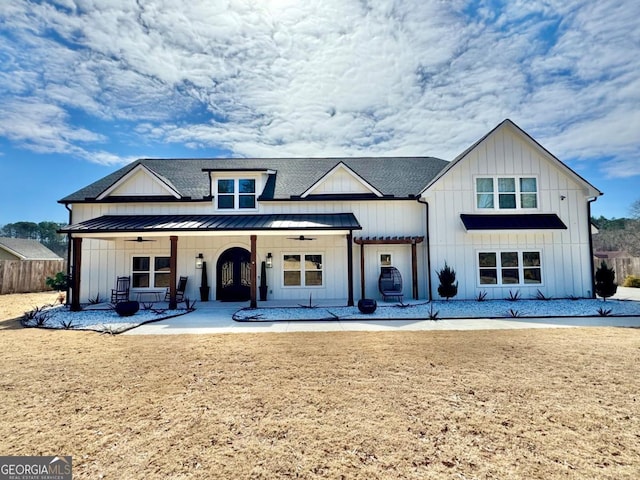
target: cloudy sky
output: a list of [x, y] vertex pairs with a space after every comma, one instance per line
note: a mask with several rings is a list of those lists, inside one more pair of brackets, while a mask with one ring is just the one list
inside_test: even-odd
[[0, 224], [22, 220], [66, 222], [66, 210], [55, 201], [138, 157], [303, 156], [426, 155], [450, 160], [507, 117], [606, 194], [594, 204], [594, 215], [625, 216], [632, 201], [640, 198], [640, 3], [636, 0], [303, 0], [134, 0], [3, 0], [0, 14], [0, 172], [4, 181], [0, 194]]

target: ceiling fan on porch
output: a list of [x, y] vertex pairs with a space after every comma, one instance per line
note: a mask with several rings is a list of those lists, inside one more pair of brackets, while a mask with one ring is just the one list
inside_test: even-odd
[[154, 242], [157, 240], [149, 239], [143, 239], [143, 237], [139, 236], [135, 239], [131, 239], [127, 240], [126, 241], [142, 243], [143, 242]]
[[316, 238], [306, 237], [303, 235], [301, 235], [297, 237], [287, 237], [288, 239], [302, 241], [307, 241], [316, 240]]

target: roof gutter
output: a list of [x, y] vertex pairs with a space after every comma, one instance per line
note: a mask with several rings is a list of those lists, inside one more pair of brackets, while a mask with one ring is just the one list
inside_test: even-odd
[[589, 245], [589, 249], [590, 259], [589, 266], [590, 264], [591, 284], [591, 298], [596, 298], [595, 285], [594, 257], [593, 240], [591, 230], [591, 204], [598, 199], [596, 197], [592, 197], [587, 200], [587, 222]]
[[430, 240], [430, 233], [429, 222], [430, 218], [429, 211], [429, 203], [420, 196], [417, 197], [417, 202], [425, 205], [425, 236], [426, 254], [427, 272], [428, 294], [428, 300], [431, 302], [433, 299], [432, 287], [431, 274], [431, 263]]
[[[66, 271], [67, 279], [71, 279], [71, 251], [72, 245], [71, 236], [71, 232], [67, 232], [67, 257], [66, 261], [67, 267]], [[70, 305], [70, 290], [71, 286], [69, 281], [67, 281], [67, 286], [65, 300], [66, 298], [66, 305]], [[72, 225], [72, 210], [69, 205], [70, 204], [65, 202], [64, 205], [69, 212], [68, 217], [68, 225]]]

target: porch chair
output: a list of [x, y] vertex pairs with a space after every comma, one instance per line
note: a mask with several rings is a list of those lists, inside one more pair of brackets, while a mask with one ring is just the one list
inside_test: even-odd
[[130, 276], [124, 277], [117, 277], [116, 288], [111, 290], [111, 302], [116, 304], [120, 302], [129, 300], [130, 282]]
[[[176, 289], [176, 302], [180, 302], [184, 301], [184, 295], [186, 287], [188, 276], [180, 276]], [[167, 288], [165, 295], [164, 301], [169, 303], [170, 299], [170, 288]]]
[[381, 268], [381, 272], [379, 278], [379, 290], [382, 295], [384, 300], [386, 301], [387, 297], [394, 297], [398, 299], [398, 301], [402, 302], [403, 296], [403, 283], [401, 275], [397, 268], [386, 266]]

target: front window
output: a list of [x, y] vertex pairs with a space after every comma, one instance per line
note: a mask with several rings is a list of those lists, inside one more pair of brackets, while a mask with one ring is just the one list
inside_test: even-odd
[[479, 209], [498, 209], [502, 210], [519, 209], [538, 209], [537, 181], [536, 177], [480, 177], [476, 179], [476, 207]]
[[286, 287], [317, 287], [323, 285], [324, 269], [322, 254], [303, 254], [294, 253], [283, 255], [283, 285]]
[[501, 285], [506, 286], [517, 285], [542, 284], [541, 261], [541, 256], [539, 251], [505, 251], [503, 252], [480, 252], [478, 255], [479, 279], [480, 285]]
[[160, 256], [135, 256], [132, 260], [132, 288], [162, 288], [169, 287], [170, 275], [170, 257]]
[[217, 179], [217, 208], [225, 210], [228, 209], [232, 210], [239, 209], [256, 209], [256, 179]]

